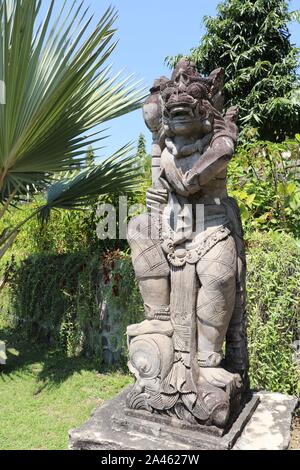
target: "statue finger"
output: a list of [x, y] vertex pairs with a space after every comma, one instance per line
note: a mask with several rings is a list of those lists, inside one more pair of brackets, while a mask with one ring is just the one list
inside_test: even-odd
[[152, 202], [157, 203], [162, 203], [162, 204], [167, 202], [166, 198], [159, 195], [151, 195], [146, 197], [146, 201], [150, 203]]
[[168, 194], [168, 191], [165, 189], [159, 189], [153, 188], [149, 188], [147, 191], [147, 193], [151, 194], [155, 194], [155, 195], [159, 194], [165, 196], [169, 195]]

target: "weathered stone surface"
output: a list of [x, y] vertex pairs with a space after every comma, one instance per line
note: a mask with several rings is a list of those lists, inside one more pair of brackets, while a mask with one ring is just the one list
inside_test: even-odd
[[[97, 409], [89, 420], [82, 427], [69, 431], [69, 446], [70, 450], [146, 450], [172, 450], [174, 445], [172, 441], [167, 439], [163, 442], [158, 438], [132, 431], [117, 430], [113, 428], [113, 424], [112, 419], [114, 415], [124, 413], [126, 397], [128, 393], [128, 388], [116, 397]], [[189, 446], [178, 443], [177, 450], [187, 450]]]
[[168, 422], [164, 416], [157, 417], [142, 411], [140, 415], [134, 410], [126, 410], [126, 396], [131, 388], [126, 388], [121, 394], [97, 409], [93, 414], [90, 420], [81, 427], [69, 432], [69, 449], [75, 450], [204, 450], [258, 450], [283, 450], [288, 448], [291, 435], [291, 424], [292, 414], [297, 405], [297, 398], [276, 393], [262, 392], [254, 394], [252, 398], [245, 406], [236, 420], [222, 437], [222, 431], [209, 427], [196, 427], [172, 418]]
[[112, 400], [96, 410], [90, 420], [80, 428], [69, 432], [71, 450], [190, 450], [228, 450], [233, 446], [254, 412], [258, 404], [258, 397], [254, 396], [245, 406], [237, 419], [222, 437], [223, 431], [212, 426], [193, 426], [176, 419], [152, 415], [143, 411], [139, 413], [134, 410], [126, 410], [126, 396], [131, 388], [127, 388]]
[[261, 392], [257, 394], [260, 398], [260, 404], [245, 429], [242, 435], [235, 445], [234, 450], [284, 450], [288, 448], [291, 436], [291, 427], [292, 415], [297, 405], [298, 401], [296, 398], [278, 393], [265, 392]]
[[[175, 67], [170, 80], [163, 76], [155, 81], [143, 108], [145, 121], [153, 136], [153, 185], [147, 192], [147, 205], [149, 212], [133, 218], [128, 225], [128, 237], [135, 273], [144, 303], [146, 320], [140, 324], [129, 326], [127, 331], [129, 348], [129, 368], [136, 378], [136, 383], [127, 400], [127, 406], [134, 410], [143, 410], [151, 415], [154, 411], [194, 425], [212, 426], [225, 429], [241, 407], [248, 392], [248, 361], [245, 328], [245, 280], [246, 268], [242, 229], [238, 205], [227, 193], [227, 166], [234, 154], [238, 136], [237, 120], [238, 110], [234, 106], [223, 113], [224, 69], [216, 69], [207, 77], [202, 76], [192, 62], [182, 58]], [[226, 344], [226, 353], [223, 359], [224, 344]]]

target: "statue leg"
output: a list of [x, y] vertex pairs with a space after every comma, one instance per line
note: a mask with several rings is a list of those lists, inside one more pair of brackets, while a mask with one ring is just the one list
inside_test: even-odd
[[128, 241], [131, 248], [133, 264], [136, 276], [144, 303], [145, 309], [145, 313], [147, 320], [170, 320], [170, 269], [162, 249], [158, 229], [157, 220], [149, 214], [142, 214], [131, 220], [128, 229]]
[[236, 247], [234, 237], [231, 236], [221, 241], [206, 254], [199, 262], [197, 266], [197, 272], [200, 282], [200, 286], [197, 303], [197, 333], [198, 341], [197, 345], [198, 357], [197, 357], [200, 368], [200, 379], [202, 378], [207, 382], [217, 387], [225, 387], [231, 383], [236, 377], [223, 369], [220, 365], [222, 360], [222, 350], [226, 336], [227, 330], [234, 310], [236, 290], [237, 258]]

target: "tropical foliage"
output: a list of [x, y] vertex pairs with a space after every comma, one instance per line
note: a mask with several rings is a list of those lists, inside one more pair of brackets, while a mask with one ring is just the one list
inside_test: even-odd
[[[249, 129], [256, 128], [258, 137], [264, 140], [283, 140], [286, 136], [293, 137], [295, 133], [299, 132], [300, 124], [299, 85], [297, 80], [298, 50], [290, 41], [289, 24], [291, 20], [299, 20], [299, 12], [290, 13], [288, 9], [289, 2], [282, 0], [226, 0], [218, 5], [216, 17], [204, 17], [206, 32], [199, 45], [190, 50], [190, 57], [197, 65], [200, 72], [206, 74], [219, 67], [224, 67], [226, 74], [226, 83], [225, 87], [226, 101], [226, 106], [238, 105], [240, 110], [240, 127], [244, 129], [243, 135], [247, 137]], [[174, 57], [168, 57], [167, 61], [171, 67], [179, 60], [180, 56]]]
[[257, 232], [248, 241], [247, 259], [248, 269], [247, 295], [248, 299], [248, 344], [250, 360], [250, 376], [253, 388], [300, 395], [300, 372], [292, 346], [299, 343], [300, 298], [299, 294], [300, 276], [300, 249], [292, 238], [285, 234], [272, 233], [264, 234]]
[[281, 143], [274, 143], [267, 141], [252, 141], [240, 145], [229, 166], [228, 183], [229, 192], [238, 202], [244, 227], [247, 232], [258, 230], [275, 230], [288, 232], [300, 240], [300, 223], [298, 214], [300, 209], [300, 169], [299, 152], [300, 136], [296, 135], [298, 139]]
[[152, 186], [152, 156], [147, 153], [146, 146], [146, 139], [144, 134], [140, 134], [138, 140], [136, 157], [143, 170], [143, 176], [140, 188], [141, 190], [141, 197], [138, 198], [137, 202], [141, 204], [146, 205], [146, 190]]
[[[116, 45], [114, 23], [116, 19], [116, 12], [110, 7], [92, 30], [91, 25], [92, 16], [82, 3], [74, 2], [72, 8], [64, 1], [58, 14], [54, 17], [54, 0], [49, 1], [48, 11], [43, 23], [38, 23], [42, 2], [37, 0], [0, 0], [0, 79], [6, 84], [6, 103], [0, 106], [0, 202], [2, 206], [0, 217], [12, 206], [31, 194], [47, 189], [47, 200], [33, 212], [30, 217], [38, 213], [45, 219], [53, 208], [73, 209], [85, 207], [95, 201], [99, 194], [107, 194], [113, 191], [125, 192], [135, 187], [138, 172], [133, 157], [128, 156], [129, 148], [125, 146], [108, 159], [74, 174], [63, 173], [84, 165], [86, 157], [84, 152], [89, 145], [96, 144], [104, 138], [103, 130], [95, 134], [92, 128], [137, 108], [140, 104], [141, 93], [131, 79], [122, 79], [119, 75], [111, 77], [107, 62]], [[15, 239], [25, 219], [18, 226], [5, 229], [0, 239], [0, 256], [9, 248]]]
[[[103, 360], [102, 337], [105, 324], [101, 308], [105, 302], [109, 315], [111, 346], [117, 356], [118, 364], [125, 364], [127, 356], [126, 337], [125, 332], [128, 324], [137, 323], [143, 319], [143, 303], [135, 280], [130, 253], [117, 251], [104, 252], [99, 248], [58, 255], [52, 254], [37, 254], [15, 264], [10, 283], [10, 291], [7, 309], [10, 313], [11, 323], [23, 336], [27, 341], [58, 346], [69, 356], [75, 356], [81, 353]], [[298, 287], [300, 280], [300, 263], [299, 248], [292, 237], [285, 234], [256, 232], [247, 238], [247, 252], [248, 332], [252, 386], [287, 393], [299, 394], [299, 375], [293, 357], [292, 343], [298, 338], [300, 300]]]

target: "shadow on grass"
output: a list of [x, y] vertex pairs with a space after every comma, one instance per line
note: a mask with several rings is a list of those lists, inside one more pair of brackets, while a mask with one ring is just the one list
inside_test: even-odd
[[46, 388], [53, 387], [59, 385], [74, 374], [83, 371], [95, 371], [95, 373], [107, 374], [118, 371], [126, 372], [125, 365], [115, 366], [110, 366], [104, 365], [101, 361], [94, 358], [82, 356], [78, 357], [69, 357], [60, 349], [32, 341], [25, 340], [20, 331], [9, 328], [0, 329], [0, 339], [6, 343], [8, 360], [5, 366], [0, 366], [0, 380], [13, 379], [27, 372], [35, 374], [39, 385], [35, 393], [36, 395]]

